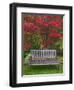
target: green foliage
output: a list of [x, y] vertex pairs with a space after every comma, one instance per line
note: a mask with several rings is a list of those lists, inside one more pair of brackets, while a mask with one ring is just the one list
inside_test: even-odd
[[26, 64], [30, 63], [29, 62], [29, 58], [30, 60], [31, 54], [29, 52], [25, 58], [24, 57], [25, 63]]
[[63, 49], [63, 40], [61, 39], [59, 40], [57, 40], [59, 41], [55, 43], [56, 49], [64, 50]]
[[31, 40], [32, 45], [32, 49], [40, 49], [41, 47], [41, 43], [42, 39], [40, 35], [41, 34], [36, 33], [32, 35]]

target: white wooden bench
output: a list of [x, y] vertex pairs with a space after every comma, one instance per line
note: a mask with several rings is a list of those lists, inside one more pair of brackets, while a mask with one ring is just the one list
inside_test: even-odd
[[59, 65], [61, 63], [57, 60], [56, 56], [57, 58], [56, 50], [31, 50], [31, 56], [30, 65]]

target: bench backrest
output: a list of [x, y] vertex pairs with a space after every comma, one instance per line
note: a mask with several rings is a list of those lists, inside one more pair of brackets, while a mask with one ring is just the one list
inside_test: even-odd
[[33, 58], [56, 58], [56, 50], [31, 50], [32, 59]]

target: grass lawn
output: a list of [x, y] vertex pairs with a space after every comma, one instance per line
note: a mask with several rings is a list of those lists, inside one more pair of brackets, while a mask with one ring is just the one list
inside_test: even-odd
[[34, 66], [24, 65], [23, 68], [23, 75], [30, 75], [43, 74], [50, 74], [63, 73], [63, 67], [62, 69], [63, 65], [61, 65], [61, 68], [59, 68], [55, 65], [51, 66], [53, 65], [45, 66]]

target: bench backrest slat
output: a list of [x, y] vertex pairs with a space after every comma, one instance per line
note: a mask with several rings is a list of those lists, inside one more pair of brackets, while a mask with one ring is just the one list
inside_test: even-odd
[[56, 50], [31, 50], [32, 58], [56, 58]]

